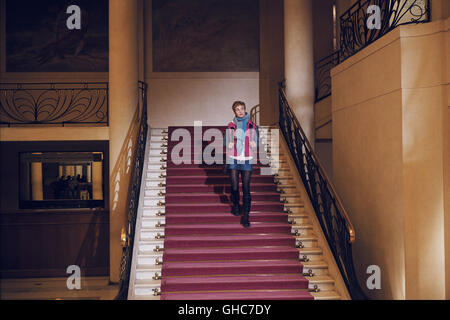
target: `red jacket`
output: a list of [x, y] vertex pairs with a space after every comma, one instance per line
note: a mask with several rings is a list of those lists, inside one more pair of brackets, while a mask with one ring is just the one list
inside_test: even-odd
[[[245, 132], [245, 136], [244, 155], [246, 157], [250, 156], [254, 157], [254, 153], [252, 149], [249, 145], [249, 141], [255, 141], [257, 144], [257, 127], [252, 121], [248, 120]], [[237, 141], [236, 134], [236, 124], [233, 122], [229, 122], [227, 130], [227, 138], [228, 136], [226, 148], [228, 157], [233, 156], [238, 156], [236, 146]], [[232, 149], [228, 148], [228, 144], [232, 141], [234, 144]]]

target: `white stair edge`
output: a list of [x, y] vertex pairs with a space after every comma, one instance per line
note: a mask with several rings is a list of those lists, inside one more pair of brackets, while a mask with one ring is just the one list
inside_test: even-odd
[[[328, 275], [318, 275], [314, 277], [307, 277], [310, 282], [310, 288], [317, 284], [322, 293], [312, 293], [315, 299], [338, 299], [338, 295], [341, 300], [349, 300], [351, 299], [339, 270], [329, 247], [322, 229], [308, 196], [304, 185], [298, 173], [294, 171], [292, 177], [292, 183], [296, 185], [294, 190], [296, 190], [301, 196], [303, 207], [303, 213], [310, 215], [310, 222], [313, 227], [312, 233], [317, 237], [316, 243], [314, 247], [322, 249], [321, 257], [323, 257], [324, 262], [328, 264]], [[295, 164], [288, 150], [287, 145], [282, 136], [280, 136], [279, 157], [286, 160], [288, 166], [295, 168]], [[315, 264], [316, 260], [305, 264]], [[311, 249], [306, 247], [299, 250]], [[284, 187], [281, 183], [280, 188]]]
[[[156, 131], [169, 130], [166, 128], [150, 128], [149, 126], [148, 130], [145, 150], [143, 168], [140, 189], [140, 194], [138, 202], [138, 207], [136, 221], [134, 240], [131, 269], [130, 272], [128, 295], [128, 300], [133, 300], [141, 298], [135, 294], [136, 273], [138, 266], [138, 261], [137, 257], [140, 255], [139, 250], [139, 246], [141, 235], [142, 223], [144, 207], [144, 198], [145, 193], [147, 176], [148, 172], [146, 169], [150, 160], [150, 148], [152, 133], [153, 135]], [[158, 300], [159, 300], [159, 295], [152, 298]], [[158, 137], [164, 134], [156, 134]]]

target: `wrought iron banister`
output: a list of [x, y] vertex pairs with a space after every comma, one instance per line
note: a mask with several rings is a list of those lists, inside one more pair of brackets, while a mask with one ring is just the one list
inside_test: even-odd
[[70, 83], [0, 83], [0, 125], [51, 125], [58, 124], [62, 125], [71, 124], [88, 124], [93, 125], [108, 126], [108, 111], [109, 107], [108, 96], [108, 82], [72, 82]]
[[251, 121], [256, 124], [259, 125], [260, 121], [260, 105], [258, 104], [251, 108], [250, 113], [250, 121]]
[[[315, 100], [317, 102], [331, 95], [331, 84], [330, 69], [354, 55], [392, 30], [401, 25], [416, 23], [425, 23], [431, 21], [431, 11], [430, 0], [359, 0], [339, 17], [340, 29], [340, 49], [321, 59], [315, 63], [315, 89], [316, 93]], [[367, 9], [371, 6], [376, 6], [379, 8], [380, 26], [370, 24], [371, 28], [368, 27], [369, 17], [375, 14], [373, 11]]]
[[355, 239], [355, 230], [341, 201], [318, 158], [311, 146], [297, 118], [290, 108], [284, 89], [284, 83], [279, 83], [279, 126], [309, 197], [328, 243], [352, 299], [367, 299], [358, 282], [355, 272], [352, 254], [352, 244]]
[[[400, 25], [415, 23], [423, 23], [431, 21], [430, 6], [430, 0], [360, 0], [352, 6], [340, 16], [340, 54], [341, 62], [358, 52]], [[367, 11], [372, 6], [379, 8], [380, 20], [380, 25], [377, 26], [372, 24], [368, 20], [371, 15], [375, 14], [375, 11]]]
[[316, 62], [314, 70], [315, 74], [315, 101], [316, 103], [325, 98], [331, 95], [331, 77], [330, 72], [333, 67], [339, 64], [340, 60], [339, 51], [335, 51], [330, 55]]
[[120, 268], [119, 292], [115, 298], [117, 300], [127, 300], [129, 285], [131, 268], [133, 251], [136, 222], [139, 201], [144, 159], [148, 128], [147, 119], [147, 89], [148, 85], [145, 82], [139, 81], [139, 86], [142, 102], [142, 107], [139, 131], [137, 138], [134, 163], [131, 181], [131, 191], [129, 200], [127, 224], [125, 234], [125, 244], [123, 247]]

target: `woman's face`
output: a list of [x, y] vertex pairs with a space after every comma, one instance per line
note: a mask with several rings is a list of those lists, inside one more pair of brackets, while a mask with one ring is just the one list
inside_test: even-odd
[[240, 118], [245, 116], [245, 107], [242, 105], [238, 105], [234, 110], [236, 116]]

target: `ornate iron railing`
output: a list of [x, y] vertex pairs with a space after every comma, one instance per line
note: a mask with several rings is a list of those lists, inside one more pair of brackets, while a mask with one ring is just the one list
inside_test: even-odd
[[331, 95], [331, 77], [330, 72], [333, 67], [339, 64], [339, 52], [335, 51], [330, 55], [322, 59], [315, 63], [315, 102], [318, 102], [323, 99]]
[[250, 120], [257, 125], [261, 124], [260, 123], [260, 105], [258, 104], [251, 108], [250, 113]]
[[109, 107], [108, 96], [108, 82], [96, 82], [92, 83], [0, 83], [0, 124], [9, 126], [14, 125], [26, 125], [59, 124], [64, 126], [66, 124], [87, 124], [103, 126], [108, 126], [108, 111]]
[[355, 272], [352, 254], [352, 243], [355, 239], [355, 232], [350, 220], [333, 186], [327, 176], [308, 140], [298, 120], [290, 107], [284, 91], [284, 83], [280, 83], [279, 88], [279, 125], [288, 147], [309, 197], [328, 243], [352, 299], [367, 299], [359, 285]]
[[135, 231], [136, 222], [140, 192], [144, 159], [148, 128], [147, 119], [147, 84], [140, 81], [139, 86], [142, 102], [142, 109], [139, 132], [137, 139], [134, 164], [131, 182], [131, 191], [129, 200], [127, 224], [126, 228], [125, 241], [123, 248], [120, 269], [119, 291], [115, 299], [118, 300], [127, 300], [129, 285], [131, 268], [133, 251]]
[[[378, 39], [398, 26], [407, 24], [428, 22], [431, 20], [430, 7], [430, 0], [359, 0], [344, 13], [340, 17], [340, 54], [341, 62], [353, 55]], [[380, 24], [377, 26], [371, 22], [377, 21], [369, 17], [375, 17], [376, 11], [368, 10], [370, 6], [376, 6], [374, 10], [379, 10]]]
[[[328, 56], [323, 58], [315, 63], [315, 103], [331, 95], [331, 82], [330, 69], [347, 59], [377, 40], [392, 30], [399, 26], [414, 23], [425, 23], [431, 20], [431, 9], [429, 0], [359, 0], [344, 13], [340, 17], [340, 48]], [[374, 17], [376, 11], [368, 10], [370, 6], [377, 6], [379, 9], [380, 22], [379, 26], [372, 24], [371, 16]]]

